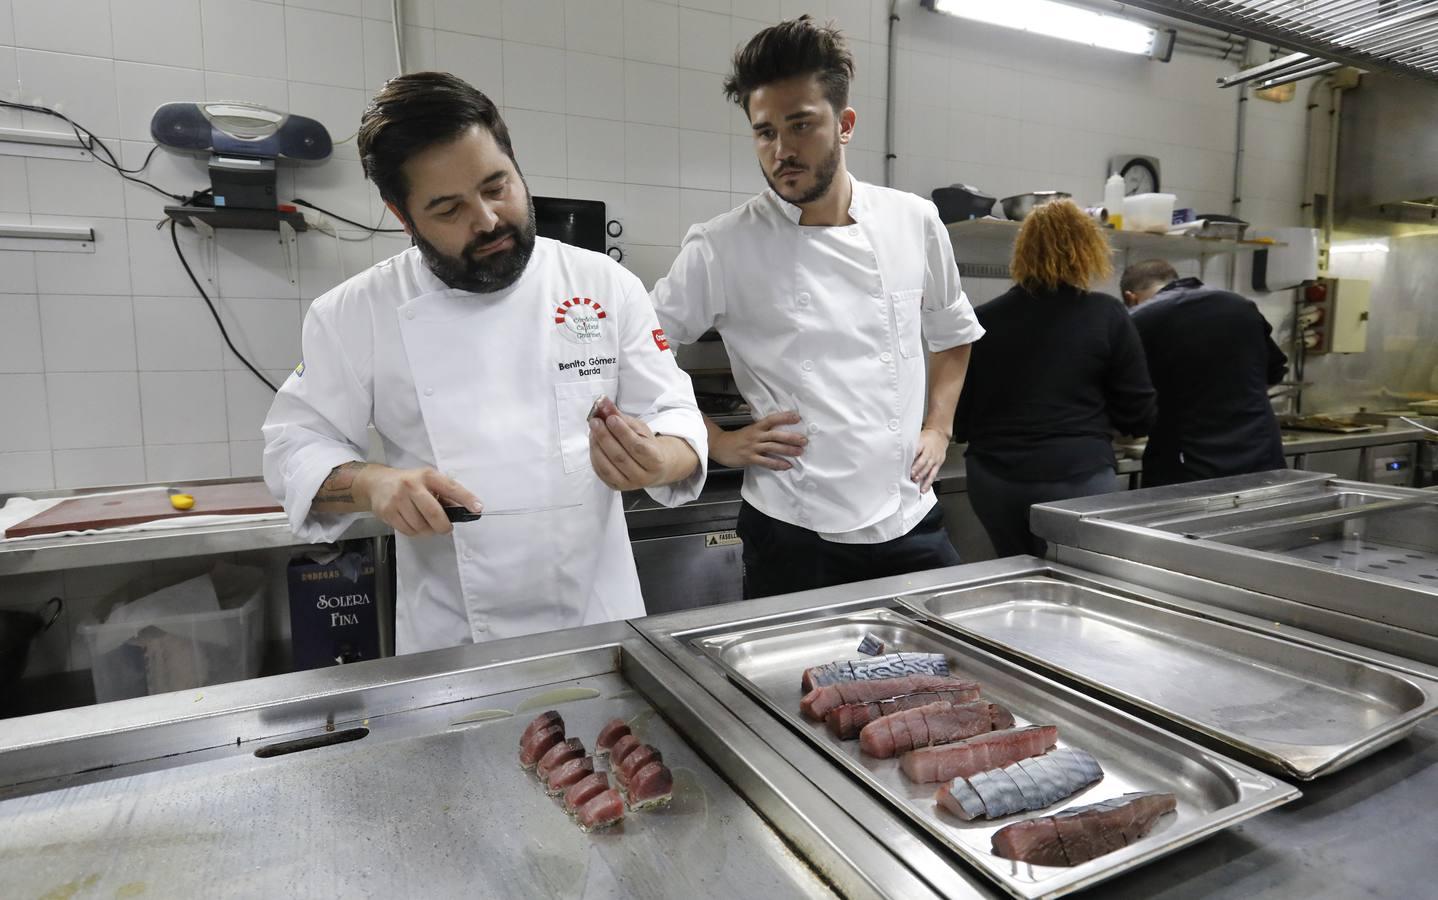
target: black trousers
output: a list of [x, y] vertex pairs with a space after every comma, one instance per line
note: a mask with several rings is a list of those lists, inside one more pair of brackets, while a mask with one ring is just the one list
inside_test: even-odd
[[1005, 478], [975, 456], [967, 456], [966, 463], [968, 493], [975, 512], [994, 546], [996, 556], [1000, 558], [1025, 554], [1043, 557], [1046, 552], [1046, 542], [1032, 534], [1029, 527], [1030, 507], [1035, 504], [1071, 499], [1117, 491], [1120, 485], [1114, 469], [1108, 466], [1063, 481], [1043, 482], [1016, 481]]
[[827, 541], [815, 532], [769, 517], [744, 501], [738, 514], [737, 532], [743, 542], [744, 598], [751, 599], [954, 565], [962, 562], [944, 530], [942, 509], [937, 503], [909, 533], [893, 540], [872, 544], [850, 544]]

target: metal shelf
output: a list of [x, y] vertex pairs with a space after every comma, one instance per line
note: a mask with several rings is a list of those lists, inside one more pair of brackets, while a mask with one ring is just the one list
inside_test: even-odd
[[[1203, 238], [1187, 235], [1172, 235], [1130, 231], [1106, 231], [1107, 238], [1116, 252], [1130, 252], [1137, 251], [1159, 255], [1200, 257], [1282, 247], [1287, 245], [1276, 242]], [[1009, 243], [1016, 237], [1021, 223], [995, 218], [982, 218], [948, 224], [947, 228], [953, 241], [967, 240]]]

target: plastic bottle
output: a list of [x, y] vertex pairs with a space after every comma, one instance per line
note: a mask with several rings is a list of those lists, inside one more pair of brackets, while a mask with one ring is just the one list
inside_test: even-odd
[[1109, 223], [1116, 230], [1123, 230], [1123, 214], [1125, 190], [1125, 183], [1123, 178], [1119, 173], [1114, 173], [1106, 180], [1104, 192], [1104, 205], [1109, 211]]

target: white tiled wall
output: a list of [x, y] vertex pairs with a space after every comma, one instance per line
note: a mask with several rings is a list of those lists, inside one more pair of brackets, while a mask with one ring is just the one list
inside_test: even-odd
[[[720, 214], [762, 188], [744, 118], [720, 93], [732, 49], [767, 24], [805, 12], [836, 20], [849, 36], [859, 66], [852, 99], [860, 121], [847, 161], [860, 179], [882, 181], [888, 0], [405, 0], [409, 68], [444, 67], [467, 77], [504, 107], [521, 165], [535, 193], [604, 200], [622, 224], [625, 261], [648, 285], [669, 268], [687, 225]], [[95, 254], [0, 251], [0, 491], [258, 473], [267, 391], [221, 343], [215, 324], [176, 260], [168, 231], [155, 229], [166, 199], [91, 162], [0, 156], [0, 221], [93, 226]], [[325, 165], [282, 170], [280, 189], [366, 223], [380, 221], [382, 206], [360, 171], [352, 137], [365, 102], [395, 70], [388, 0], [0, 0], [0, 94], [56, 105], [109, 141], [127, 166], [138, 166], [149, 151], [148, 120], [155, 105], [175, 99], [246, 99], [320, 119], [338, 143]], [[1042, 188], [1064, 189], [1089, 202], [1100, 198], [1108, 156], [1133, 151], [1159, 156], [1180, 204], [1217, 212], [1228, 208], [1235, 129], [1234, 97], [1213, 85], [1232, 65], [1183, 55], [1166, 65], [946, 18], [900, 2], [896, 186], [926, 195], [935, 186], [963, 180], [999, 196]], [[193, 233], [181, 228], [179, 242], [212, 294], [236, 344], [274, 381], [297, 362], [302, 312], [316, 295], [408, 243], [392, 236], [344, 243], [314, 231], [301, 235], [298, 283], [290, 283], [274, 234], [222, 231], [212, 272]], [[1251, 112], [1244, 213], [1254, 221], [1287, 225], [1297, 217], [1303, 105], [1253, 102]], [[144, 177], [178, 194], [207, 185], [203, 161], [159, 151]], [[55, 120], [0, 111], [0, 123], [53, 130]], [[976, 300], [995, 294], [1001, 283], [971, 283]]]

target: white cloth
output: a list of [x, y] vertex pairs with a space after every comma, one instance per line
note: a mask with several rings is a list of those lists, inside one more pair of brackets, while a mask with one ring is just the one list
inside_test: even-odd
[[512, 287], [489, 295], [446, 288], [412, 248], [357, 275], [316, 300], [303, 323], [303, 362], [282, 386], [264, 426], [266, 483], [285, 507], [295, 534], [310, 541], [334, 540], [355, 516], [311, 513], [311, 500], [334, 466], [359, 459], [372, 421], [392, 467], [434, 467], [466, 486], [491, 510], [583, 504], [578, 508], [457, 523], [452, 536], [396, 537], [398, 570], [396, 649], [402, 653], [644, 615], [644, 611], [619, 494], [601, 483], [590, 465], [587, 414], [601, 393], [660, 433], [685, 439], [702, 459], [696, 474], [680, 483], [648, 490], [657, 502], [675, 506], [697, 497], [704, 481], [707, 440], [689, 380], [669, 352], [641, 282], [606, 256], [539, 237], [526, 271]]
[[917, 196], [852, 180], [851, 225], [835, 227], [800, 226], [801, 210], [768, 189], [736, 209], [690, 229], [670, 273], [655, 286], [652, 299], [668, 337], [689, 344], [713, 326], [723, 337], [736, 384], [758, 418], [786, 410], [797, 410], [809, 442], [791, 470], [780, 472], [752, 466], [745, 471], [743, 497], [761, 512], [841, 543], [876, 543], [905, 535], [937, 501], [932, 492], [922, 495], [909, 476], [926, 407], [924, 346], [935, 352], [974, 342], [984, 333], [960, 284], [949, 238], [932, 203]]

